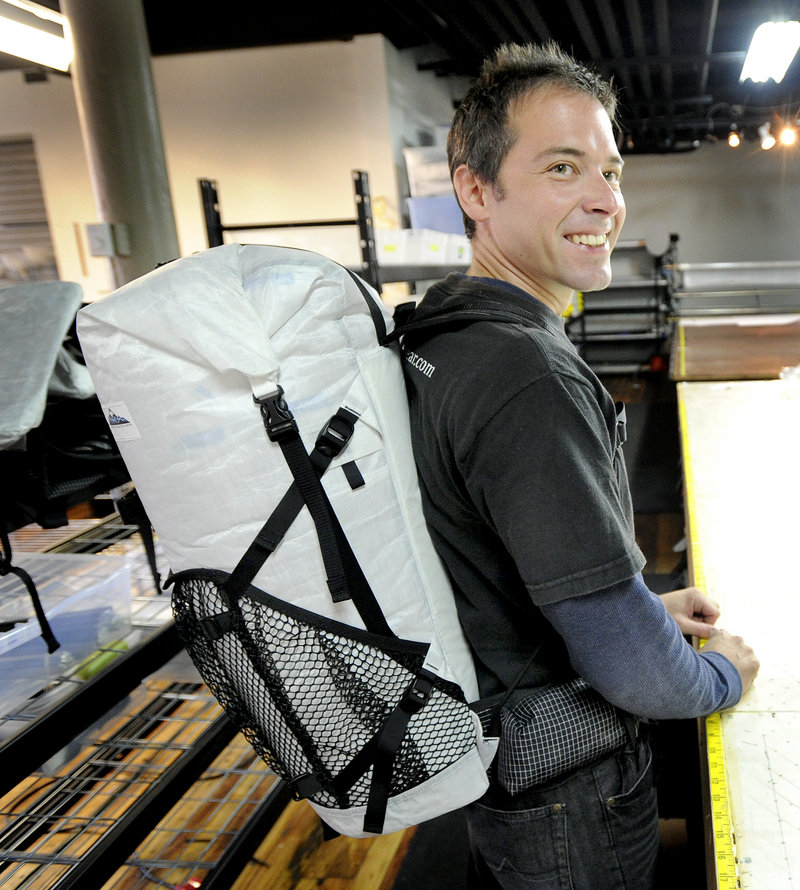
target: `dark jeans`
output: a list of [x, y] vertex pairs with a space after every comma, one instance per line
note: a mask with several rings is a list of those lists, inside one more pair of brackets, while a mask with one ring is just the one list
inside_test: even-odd
[[493, 888], [536, 890], [648, 890], [653, 887], [659, 843], [658, 813], [649, 744], [640, 738], [635, 750], [622, 750], [551, 783], [539, 786], [512, 797], [493, 786], [482, 799], [466, 808], [472, 858], [469, 887], [478, 890]]

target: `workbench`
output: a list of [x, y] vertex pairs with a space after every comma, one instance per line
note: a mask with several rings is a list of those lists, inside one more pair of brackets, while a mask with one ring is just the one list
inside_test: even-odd
[[735, 707], [702, 722], [702, 739], [708, 765], [705, 787], [709, 887], [725, 890], [776, 890], [800, 886], [800, 673], [800, 574], [794, 561], [800, 541], [800, 463], [797, 458], [800, 439], [800, 382], [777, 379], [678, 383], [678, 396], [684, 465], [691, 580], [721, 605], [720, 626], [743, 636], [757, 652], [762, 667], [753, 687]]

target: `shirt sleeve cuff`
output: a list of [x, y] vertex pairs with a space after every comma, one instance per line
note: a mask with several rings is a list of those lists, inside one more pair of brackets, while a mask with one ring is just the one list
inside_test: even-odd
[[742, 687], [741, 676], [731, 661], [720, 652], [712, 652], [704, 653], [701, 648], [700, 655], [715, 671], [721, 679], [723, 685], [728, 688], [728, 693], [724, 700], [719, 704], [716, 710], [723, 710], [733, 706], [740, 700], [742, 693]]

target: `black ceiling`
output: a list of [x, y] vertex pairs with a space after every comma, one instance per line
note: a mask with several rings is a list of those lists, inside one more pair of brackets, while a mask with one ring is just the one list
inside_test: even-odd
[[[562, 0], [534, 3], [527, 0], [347, 0], [326, 4], [243, 2], [228, 5], [143, 0], [153, 55], [349, 38], [357, 34], [382, 33], [399, 49], [418, 48], [421, 64], [441, 76], [476, 74], [482, 58], [500, 43], [554, 40], [614, 80], [621, 95], [621, 147], [626, 151], [671, 151], [688, 149], [705, 138], [725, 138], [732, 122], [754, 135], [757, 126], [773, 116], [796, 119], [800, 105], [800, 60], [795, 60], [781, 85], [738, 82], [748, 42], [758, 24], [767, 19], [800, 18], [800, 0]], [[57, 0], [42, 0], [46, 4], [57, 8]]]

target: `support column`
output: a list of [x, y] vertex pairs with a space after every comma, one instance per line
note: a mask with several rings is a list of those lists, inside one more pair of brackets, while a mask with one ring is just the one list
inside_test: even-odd
[[149, 44], [141, 0], [61, 0], [61, 10], [69, 19], [76, 55], [71, 71], [79, 116], [100, 222], [125, 224], [129, 238], [126, 256], [114, 256], [109, 259], [112, 283], [115, 288], [151, 270], [160, 263], [178, 257], [179, 249], [150, 60]]

